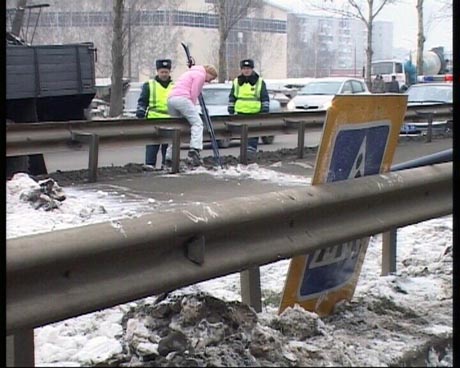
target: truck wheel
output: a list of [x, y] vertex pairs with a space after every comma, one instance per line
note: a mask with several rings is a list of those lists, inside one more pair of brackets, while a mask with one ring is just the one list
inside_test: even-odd
[[263, 143], [266, 144], [272, 144], [274, 142], [274, 138], [276, 137], [273, 136], [262, 136], [261, 138]]
[[25, 155], [21, 155], [23, 156], [19, 156], [7, 157], [6, 164], [6, 175], [7, 179], [11, 179], [14, 175], [16, 173], [21, 172], [25, 173], [29, 173], [29, 156]]

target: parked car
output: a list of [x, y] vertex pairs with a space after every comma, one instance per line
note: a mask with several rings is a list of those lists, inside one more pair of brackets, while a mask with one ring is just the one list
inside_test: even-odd
[[[202, 92], [203, 98], [210, 116], [223, 116], [228, 115], [227, 107], [229, 95], [232, 87], [232, 83], [211, 83], [205, 85]], [[274, 99], [270, 99], [270, 112], [278, 112], [282, 110], [280, 102]], [[224, 140], [218, 140], [218, 146], [221, 148], [226, 148], [230, 146], [230, 140], [226, 139]], [[261, 139], [264, 144], [271, 144], [274, 140], [274, 136], [262, 136]], [[197, 108], [200, 109], [199, 105]]]
[[297, 78], [275, 79], [265, 79], [266, 84], [269, 91], [273, 91], [280, 92], [286, 96], [291, 99], [296, 95], [298, 91], [308, 83], [316, 78], [306, 77], [308, 78]]
[[297, 92], [296, 96], [287, 104], [288, 111], [289, 110], [325, 111], [330, 107], [333, 97], [338, 94], [368, 94], [370, 93], [363, 79], [348, 77], [326, 77], [322, 78], [318, 78], [309, 82]]
[[142, 90], [143, 82], [130, 82], [127, 90], [123, 98], [124, 104], [123, 117], [132, 118], [136, 118], [137, 102], [140, 96]]
[[[408, 94], [408, 106], [421, 105], [434, 105], [448, 103], [453, 103], [453, 87], [452, 83], [446, 82], [437, 82], [435, 83], [423, 83], [411, 85], [404, 94]], [[406, 122], [402, 125], [400, 133], [403, 134], [426, 134], [428, 127], [428, 121], [414, 121], [412, 122]], [[432, 131], [436, 133], [445, 132], [452, 129], [452, 121], [448, 120], [432, 121]]]

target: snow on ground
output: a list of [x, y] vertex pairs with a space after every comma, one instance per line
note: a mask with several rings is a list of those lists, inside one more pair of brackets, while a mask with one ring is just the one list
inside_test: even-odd
[[6, 202], [7, 218], [7, 239], [20, 236], [52, 231], [78, 226], [130, 217], [137, 217], [146, 212], [151, 211], [155, 208], [156, 201], [152, 199], [127, 198], [125, 194], [121, 194], [115, 191], [110, 192], [98, 190], [83, 190], [71, 187], [65, 188], [66, 199], [60, 203], [59, 207], [51, 211], [43, 209], [35, 210], [33, 203], [21, 198], [21, 193], [25, 199], [31, 191], [39, 189], [39, 184], [26, 174], [18, 173], [7, 184]]
[[[261, 282], [264, 310], [257, 315], [258, 323], [251, 336], [255, 340], [266, 340], [271, 352], [260, 353], [264, 347], [252, 348], [253, 356], [258, 350], [261, 356], [247, 364], [341, 366], [387, 366], [404, 360], [405, 351], [430, 336], [444, 337], [452, 335], [452, 216], [446, 216], [398, 229], [397, 273], [381, 277], [381, 234], [371, 238], [362, 271], [353, 300], [338, 306], [336, 313], [332, 316], [321, 318], [297, 308], [289, 308], [279, 317], [276, 313], [289, 263], [284, 260], [261, 267]], [[149, 334], [149, 326], [133, 316], [126, 322], [127, 313], [154, 305], [156, 298], [151, 297], [48, 325], [35, 329], [36, 366], [83, 366], [106, 363], [121, 354], [134, 329], [137, 335]], [[155, 209], [155, 199], [128, 198], [116, 192], [90, 191], [78, 187], [62, 188], [67, 198], [55, 209], [47, 211], [43, 208], [36, 209], [20, 195], [36, 187], [37, 183], [24, 174], [17, 174], [7, 184], [7, 239], [21, 236], [132, 216], [137, 216]], [[178, 296], [204, 292], [228, 302], [240, 300], [240, 274], [233, 274], [174, 291], [164, 302]], [[298, 178], [250, 165], [213, 173], [219, 178], [236, 177], [269, 180], [290, 185], [297, 183]], [[422, 364], [429, 366], [452, 366], [452, 348], [443, 351], [431, 350]], [[138, 356], [158, 355], [158, 341], [150, 337], [137, 342], [136, 347]], [[299, 335], [299, 330], [306, 332], [305, 321], [314, 321], [316, 333], [308, 336]], [[231, 350], [223, 341], [219, 346], [221, 357]], [[231, 361], [227, 359], [227, 364], [245, 364], [246, 361]], [[131, 357], [130, 365], [143, 365]], [[195, 329], [191, 334], [197, 336]], [[173, 359], [170, 354], [165, 358]]]
[[[311, 184], [311, 178], [307, 178], [304, 176], [293, 175], [281, 173], [261, 167], [255, 163], [254, 164], [244, 165], [239, 164], [235, 166], [230, 166], [227, 168], [210, 171], [203, 167], [199, 167], [192, 171], [187, 172], [188, 175], [204, 174], [212, 175], [220, 179], [238, 178], [242, 180], [249, 179], [263, 181], [268, 181], [276, 183], [280, 186], [302, 185]], [[271, 167], [276, 167], [280, 166], [280, 163], [271, 164]]]

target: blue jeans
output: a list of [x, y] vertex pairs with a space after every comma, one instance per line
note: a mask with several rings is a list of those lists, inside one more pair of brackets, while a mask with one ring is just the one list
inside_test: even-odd
[[248, 152], [257, 152], [257, 149], [259, 137], [250, 137], [252, 138], [248, 138]]
[[[160, 148], [159, 144], [155, 145], [146, 145], [145, 164], [147, 165], [156, 166], [156, 161], [158, 152]], [[161, 148], [162, 160], [161, 162], [163, 166], [165, 163], [166, 149], [167, 151], [168, 144], [161, 144]]]

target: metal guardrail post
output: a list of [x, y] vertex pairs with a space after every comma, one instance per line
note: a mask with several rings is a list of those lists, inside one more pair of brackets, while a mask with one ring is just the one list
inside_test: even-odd
[[172, 164], [171, 173], [178, 173], [180, 164], [180, 151], [181, 141], [180, 136], [181, 132], [180, 129], [171, 127], [158, 127], [158, 135], [161, 137], [172, 137]]
[[427, 129], [426, 142], [431, 142], [432, 140], [432, 128], [434, 112], [424, 112], [416, 111], [416, 116], [422, 118], [426, 119], [428, 124]]
[[240, 154], [240, 162], [245, 165], [247, 165], [248, 161], [247, 151], [248, 149], [248, 125], [244, 124], [241, 127], [241, 133]]
[[14, 335], [7, 336], [6, 345], [6, 367], [35, 367], [34, 346], [34, 329], [27, 329], [16, 332]]
[[248, 126], [247, 124], [235, 123], [227, 123], [227, 126], [232, 130], [238, 131], [240, 135], [240, 163], [246, 165], [247, 165], [248, 161], [247, 157], [248, 141]]
[[93, 133], [88, 133], [72, 132], [71, 137], [72, 140], [87, 143], [89, 144], [89, 150], [88, 173], [88, 182], [96, 182], [97, 180], [98, 159], [99, 143], [99, 136]]
[[[385, 276], [392, 272], [396, 272], [396, 261], [397, 239], [397, 228], [396, 228], [382, 234], [382, 271], [381, 275]], [[449, 149], [442, 151], [416, 159], [407, 161], [393, 166], [391, 167], [391, 171], [399, 171], [412, 168], [452, 161], [453, 155], [453, 149]], [[431, 123], [432, 121], [432, 113], [421, 113], [424, 114], [431, 115]]]
[[176, 129], [174, 129], [172, 133], [172, 146], [173, 144], [172, 151], [172, 173], [178, 173], [179, 171], [180, 157], [180, 149], [181, 143], [180, 134], [180, 130]]
[[297, 157], [300, 159], [304, 157], [305, 134], [305, 126], [306, 122], [304, 121], [287, 121], [285, 122], [287, 126], [292, 125], [297, 126], [298, 132], [297, 155]]
[[396, 272], [396, 264], [397, 242], [397, 228], [395, 228], [382, 234], [382, 269], [381, 276], [387, 276], [388, 274]]
[[298, 145], [297, 143], [298, 151], [298, 158], [303, 158], [304, 156], [304, 152], [305, 132], [305, 122], [301, 121], [303, 122], [299, 122], [298, 131]]
[[240, 279], [242, 302], [251, 306], [257, 312], [262, 312], [261, 292], [260, 273], [260, 269], [257, 265], [256, 267], [252, 267], [240, 273]]

